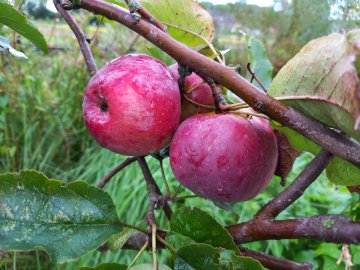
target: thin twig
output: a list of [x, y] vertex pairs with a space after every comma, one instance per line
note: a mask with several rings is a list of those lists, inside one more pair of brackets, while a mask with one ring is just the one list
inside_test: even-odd
[[249, 62], [247, 65], [247, 69], [250, 73], [252, 77], [251, 78], [251, 84], [253, 81], [253, 79], [255, 79], [264, 91], [266, 94], [268, 91], [267, 89], [257, 77], [255, 73], [251, 70], [251, 65]]
[[211, 109], [213, 109], [214, 111], [215, 107], [216, 106], [207, 105], [199, 103], [191, 99], [191, 98], [186, 95], [188, 94], [184, 94], [183, 96], [186, 100], [195, 105], [201, 107]]
[[55, 6], [58, 11], [63, 17], [74, 33], [79, 43], [81, 51], [82, 51], [90, 76], [93, 76], [96, 72], [97, 70], [95, 62], [88, 43], [90, 41], [89, 40], [83, 32], [78, 24], [71, 14], [66, 10], [64, 9], [58, 0], [53, 0], [53, 2]]
[[[163, 197], [160, 190], [153, 177], [151, 173], [147, 163], [144, 157], [138, 157], [137, 160], [144, 175], [145, 180], [149, 190], [149, 188], [156, 192], [157, 195], [161, 197]], [[172, 211], [168, 203], [164, 200], [163, 210], [164, 210], [166, 217], [170, 220], [172, 215]]]
[[292, 183], [291, 185], [264, 206], [262, 207], [260, 211], [256, 214], [255, 219], [270, 219], [275, 218], [278, 214], [284, 210], [302, 196], [304, 192], [318, 177], [324, 170], [333, 157], [332, 154], [324, 150], [322, 150], [305, 168], [299, 175]]
[[162, 31], [166, 33], [167, 33], [166, 27], [157, 19], [147, 10], [142, 6], [135, 0], [125, 0], [125, 1], [129, 8], [130, 13], [132, 13], [136, 12], [140, 14], [142, 18], [153, 24]]
[[120, 164], [112, 170], [101, 180], [97, 186], [100, 188], [102, 188], [109, 182], [112, 177], [126, 167], [138, 159], [135, 157], [130, 157], [125, 160]]

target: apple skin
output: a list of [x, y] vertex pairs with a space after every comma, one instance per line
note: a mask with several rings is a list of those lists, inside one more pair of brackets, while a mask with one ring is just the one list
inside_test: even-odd
[[169, 143], [175, 131], [179, 124], [181, 111], [181, 98], [177, 82], [173, 79], [167, 66], [160, 61], [150, 56], [138, 54], [129, 54], [113, 60], [100, 69], [90, 81], [87, 86], [83, 102], [83, 114], [86, 127], [94, 138], [98, 141], [100, 145], [114, 152], [125, 155], [138, 156], [154, 153], [158, 151]]
[[[214, 106], [214, 101], [211, 89], [207, 83], [203, 81], [203, 79], [193, 72], [190, 76], [185, 76], [185, 94], [192, 100], [198, 103], [203, 104], [209, 106]], [[208, 108], [199, 106], [192, 103], [185, 99], [183, 100], [181, 118], [183, 121], [193, 115], [210, 112], [215, 110]], [[174, 64], [169, 67], [172, 75], [175, 81], [177, 81], [179, 77], [178, 68], [178, 64]]]
[[235, 202], [248, 200], [254, 197], [267, 186], [275, 171], [278, 158], [278, 152], [276, 138], [272, 128], [265, 119], [254, 117], [247, 119], [229, 113], [219, 114], [208, 113], [196, 115], [189, 118], [181, 124], [174, 135], [170, 147], [170, 164], [175, 176], [180, 183], [198, 195], [216, 201]]

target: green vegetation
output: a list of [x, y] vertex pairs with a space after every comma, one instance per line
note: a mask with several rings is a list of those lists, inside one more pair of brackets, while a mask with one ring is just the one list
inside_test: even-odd
[[[45, 19], [34, 21], [45, 37], [50, 47], [49, 54], [45, 55], [35, 48], [27, 41], [7, 29], [2, 29], [15, 47], [26, 53], [28, 60], [17, 59], [6, 53], [0, 53], [0, 173], [31, 168], [42, 172], [51, 178], [70, 180], [84, 180], [91, 184], [95, 184], [124, 158], [98, 146], [85, 129], [82, 117], [82, 95], [89, 78], [83, 58], [73, 35], [62, 21]], [[335, 30], [359, 26], [359, 6], [356, 1], [346, 1], [347, 6], [341, 6], [342, 1], [295, 1], [290, 5], [285, 1], [276, 1], [277, 5], [282, 5], [278, 13], [270, 8], [261, 8], [242, 4], [222, 6], [206, 5], [210, 11], [219, 15], [214, 19], [230, 14], [238, 27], [231, 32], [229, 25], [220, 22], [216, 25], [218, 33], [215, 47], [221, 49], [233, 48], [226, 56], [227, 64], [234, 65], [241, 63], [246, 67], [247, 55], [242, 50], [246, 45], [244, 33], [260, 37], [266, 46], [268, 53], [277, 72], [308, 40]], [[107, 22], [100, 27], [90, 26], [93, 16], [81, 11], [77, 19], [81, 20], [83, 29], [92, 40], [91, 47], [99, 67], [111, 59], [129, 52], [146, 52], [162, 59], [169, 64], [174, 62], [153, 46], [123, 27]], [[319, 180], [310, 187], [298, 202], [282, 213], [279, 219], [331, 213], [335, 214], [344, 213], [360, 221], [359, 195], [347, 191], [345, 187], [339, 187], [328, 182], [324, 173]], [[142, 226], [146, 224], [135, 224], [139, 220], [144, 220], [148, 204], [145, 182], [137, 164], [132, 164], [103, 189], [115, 200], [118, 215], [123, 222]], [[84, 266], [94, 266], [104, 262], [130, 263], [136, 252], [126, 250], [101, 252], [93, 251], [76, 261], [55, 266], [44, 252], [7, 253], [0, 250], [0, 269], [16, 269], [33, 270], [48, 269], [69, 270]], [[256, 242], [245, 245], [250, 248], [301, 262], [314, 261], [314, 269], [344, 269], [344, 265], [337, 266], [336, 262], [341, 253], [341, 245], [294, 240]], [[217, 205], [204, 199], [194, 198], [173, 205], [174, 210], [184, 206], [195, 206], [211, 214], [223, 225], [248, 220], [268, 201], [282, 190], [279, 177], [274, 177], [269, 187], [254, 199], [243, 203]], [[311, 154], [303, 154], [297, 160], [288, 178], [288, 183], [293, 180], [311, 158]], [[161, 181], [162, 177], [158, 161], [148, 156], [150, 168], [163, 191], [165, 187]], [[353, 257], [354, 269], [360, 269], [360, 246], [349, 246]], [[138, 262], [151, 262], [151, 253], [144, 253]], [[160, 254], [160, 261], [165, 263], [170, 254], [164, 250]], [[163, 162], [167, 175], [172, 175], [168, 160]], [[178, 183], [170, 177], [170, 187], [174, 190], [178, 188]], [[163, 213], [158, 213], [160, 225], [165, 226]], [[330, 5], [337, 5], [336, 14], [331, 15]], [[180, 188], [180, 195], [191, 195], [190, 191]]]

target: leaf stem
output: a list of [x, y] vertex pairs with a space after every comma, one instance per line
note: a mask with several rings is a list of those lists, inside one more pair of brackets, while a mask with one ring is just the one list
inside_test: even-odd
[[145, 243], [139, 251], [131, 262], [126, 269], [127, 270], [128, 270], [133, 266], [136, 261], [147, 247], [148, 247], [149, 242], [147, 240]]
[[148, 235], [149, 234], [151, 233], [147, 230], [138, 226], [124, 223], [120, 222], [118, 224], [124, 227], [130, 228], [141, 232]]
[[163, 238], [161, 236], [157, 235], [156, 236], [157, 240], [161, 243], [174, 255], [177, 253], [176, 249], [169, 243]]

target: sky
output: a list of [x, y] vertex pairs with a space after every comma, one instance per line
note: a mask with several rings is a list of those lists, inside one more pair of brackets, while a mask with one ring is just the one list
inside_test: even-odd
[[[265, 7], [266, 6], [272, 6], [273, 4], [273, 0], [246, 0], [247, 4], [256, 5]], [[239, 1], [237, 0], [199, 0], [199, 2], [204, 2], [204, 1], [213, 3], [214, 4], [219, 4], [234, 3]], [[53, 5], [52, 1], [48, 0], [47, 6], [50, 10], [55, 11], [56, 11]]]
[[[273, 0], [246, 0], [247, 4], [249, 4], [261, 6], [272, 6], [273, 4]], [[232, 3], [239, 2], [236, 0], [201, 0], [198, 2], [204, 2], [204, 1], [213, 3], [214, 4], [221, 4]]]

